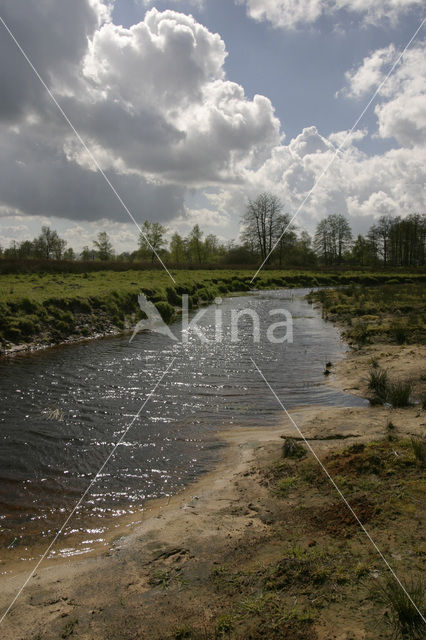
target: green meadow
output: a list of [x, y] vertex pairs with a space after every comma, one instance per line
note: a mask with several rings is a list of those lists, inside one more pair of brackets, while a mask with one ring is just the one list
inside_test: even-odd
[[264, 289], [300, 287], [311, 288], [321, 286], [358, 285], [369, 286], [378, 291], [377, 285], [387, 285], [408, 283], [421, 285], [426, 279], [426, 274], [381, 272], [371, 273], [354, 271], [336, 272], [298, 271], [287, 270], [263, 271], [252, 284], [252, 271], [216, 270], [173, 270], [172, 274], [176, 282], [172, 281], [165, 271], [155, 270], [143, 270], [114, 271], [107, 270], [82, 273], [42, 273], [0, 274], [0, 341], [3, 349], [7, 349], [10, 345], [33, 342], [48, 344], [62, 342], [71, 338], [86, 337], [115, 330], [124, 330], [143, 315], [138, 308], [137, 295], [142, 292], [156, 305], [165, 321], [171, 323], [177, 316], [183, 293], [188, 294], [190, 309], [211, 302], [218, 296], [247, 291], [253, 288]]

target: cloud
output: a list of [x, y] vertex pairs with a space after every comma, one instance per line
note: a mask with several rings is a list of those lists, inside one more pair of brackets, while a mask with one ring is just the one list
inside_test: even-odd
[[[177, 4], [184, 5], [193, 6], [199, 9], [200, 9], [204, 8], [205, 2], [205, 0], [170, 0], [168, 1]], [[147, 7], [156, 3], [156, 0], [139, 0], [139, 1], [143, 6]]]
[[[27, 130], [27, 135], [23, 138], [17, 133], [2, 134], [2, 147], [0, 153], [0, 189], [2, 206], [32, 215], [54, 216], [77, 220], [94, 220], [107, 217], [113, 220], [124, 220], [123, 211], [120, 204], [99, 173], [87, 169], [74, 162], [69, 162], [63, 152], [59, 151], [55, 145], [36, 135], [29, 135]], [[135, 175], [107, 171], [107, 175], [123, 198], [129, 208], [137, 218], [151, 217], [154, 210], [158, 220], [167, 221], [183, 210], [184, 189], [177, 185], [157, 184]]]
[[423, 2], [419, 0], [376, 0], [372, 2], [368, 0], [235, 0], [237, 4], [245, 4], [248, 16], [257, 21], [268, 21], [275, 27], [286, 29], [292, 29], [316, 23], [321, 16], [331, 16], [335, 19], [340, 17], [339, 13], [343, 12], [360, 17], [364, 23], [376, 23], [386, 20], [394, 25], [403, 14], [414, 8], [423, 6]]
[[[410, 50], [381, 91], [376, 108], [379, 137], [394, 137], [402, 147], [369, 157], [356, 146], [367, 131], [338, 131], [324, 137], [315, 126], [307, 126], [287, 144], [270, 100], [264, 96], [247, 97], [242, 86], [227, 79], [224, 68], [227, 53], [224, 41], [190, 16], [174, 11], [148, 10], [144, 20], [128, 28], [113, 24], [104, 5], [96, 0], [46, 0], [25, 5], [6, 0], [7, 19], [81, 135], [137, 220], [159, 220], [172, 228], [187, 229], [198, 221], [210, 231], [236, 235], [238, 222], [247, 198], [267, 189], [278, 194], [291, 214], [295, 212], [347, 136], [344, 149], [340, 151], [298, 218], [311, 229], [325, 214], [338, 212], [369, 220], [384, 211], [404, 214], [426, 208], [423, 185], [425, 178], [425, 86], [420, 71], [424, 63], [424, 46], [419, 45]], [[0, 216], [18, 215], [34, 222], [45, 218], [64, 221], [60, 229], [75, 243], [89, 243], [98, 224], [111, 229], [120, 248], [134, 244], [125, 213], [41, 86], [29, 72], [25, 61], [4, 37], [0, 39], [0, 51], [11, 64], [2, 66], [1, 78], [11, 90], [0, 110]], [[381, 81], [398, 52], [392, 47], [371, 53], [359, 68], [348, 71], [345, 98], [358, 101]], [[52, 14], [56, 32], [49, 38], [40, 38], [40, 33], [48, 32]], [[306, 4], [308, 15], [315, 16], [317, 2]], [[293, 7], [293, 3], [274, 3], [275, 10]], [[351, 5], [361, 12], [366, 5], [362, 0]], [[195, 193], [192, 208], [187, 203], [189, 193]], [[272, 3], [256, 4], [266, 12]], [[80, 231], [73, 233], [73, 220]]]
[[[144, 20], [128, 29], [113, 24], [97, 0], [78, 0], [74, 3], [52, 0], [23, 7], [7, 0], [8, 22], [55, 93], [62, 107], [134, 214], [164, 222], [182, 213], [185, 190], [190, 187], [240, 183], [245, 169], [268, 155], [270, 147], [281, 141], [280, 125], [270, 101], [261, 95], [248, 100], [241, 86], [225, 79], [224, 64], [227, 53], [223, 40], [189, 16], [173, 11], [148, 10]], [[13, 91], [0, 118], [0, 130], [4, 143], [0, 158], [0, 191], [2, 205], [30, 215], [47, 214], [78, 220], [92, 220], [107, 216], [114, 220], [125, 215], [106, 185], [96, 173], [92, 162], [37, 80], [30, 74], [25, 61], [8, 41], [8, 51], [13, 61]], [[55, 20], [55, 37], [42, 39], [38, 34], [47, 28], [50, 6]]]
[[[280, 141], [280, 125], [270, 101], [261, 95], [248, 100], [241, 85], [226, 80], [223, 66], [227, 54], [223, 40], [195, 21], [193, 17], [170, 11], [160, 12], [154, 9], [147, 13], [144, 21], [127, 29], [106, 23], [95, 34], [84, 64], [84, 73], [92, 87], [92, 101], [82, 110], [78, 104], [69, 106], [78, 122], [78, 113], [84, 113], [94, 142], [105, 149], [110, 158], [118, 158], [127, 170], [145, 173], [187, 185], [200, 186], [241, 180], [241, 163]], [[117, 123], [116, 127], [107, 125], [112, 121]]]
[[384, 78], [383, 72], [386, 67], [390, 70], [390, 64], [397, 59], [395, 48], [392, 44], [385, 48], [379, 49], [364, 59], [362, 64], [355, 69], [346, 72], [345, 76], [349, 86], [344, 90], [337, 93], [345, 95], [352, 98], [358, 98], [376, 89]]
[[[50, 0], [25, 4], [10, 0], [2, 0], [2, 17], [17, 39], [21, 43], [35, 67], [40, 70], [44, 79], [48, 84], [71, 85], [75, 84], [78, 66], [87, 50], [87, 40], [104, 21], [109, 19], [109, 8], [99, 0]], [[1, 36], [0, 41], [0, 84], [2, 88], [2, 99], [0, 103], [0, 118], [9, 121], [17, 121], [33, 109], [43, 109], [50, 99], [11, 38], [2, 25], [0, 25]]]
[[246, 172], [244, 188], [237, 187], [223, 191], [214, 197], [215, 206], [224, 210], [232, 208], [242, 214], [246, 200], [265, 190], [273, 192], [282, 200], [285, 210], [293, 216], [309, 193], [313, 191], [296, 218], [296, 224], [313, 232], [319, 220], [329, 213], [341, 213], [357, 221], [358, 229], [363, 219], [366, 228], [376, 218], [385, 213], [405, 216], [414, 211], [426, 211], [426, 195], [424, 189], [426, 178], [426, 151], [424, 147], [392, 149], [384, 153], [370, 156], [358, 149], [356, 143], [365, 135], [364, 131], [354, 132], [342, 151], [336, 152], [336, 147], [346, 135], [346, 131], [334, 133], [328, 137], [322, 136], [315, 127], [307, 127], [287, 145], [277, 145], [259, 170]]
[[328, 138], [331, 143], [337, 148], [341, 147], [346, 148], [363, 139], [368, 135], [368, 129], [359, 129], [352, 131], [348, 130], [344, 130], [336, 132], [330, 134]]
[[[379, 92], [379, 102], [374, 109], [378, 119], [378, 135], [383, 138], [395, 138], [399, 144], [405, 147], [424, 145], [426, 141], [426, 78], [423, 72], [426, 64], [426, 43], [420, 43], [406, 51], [401, 61]], [[348, 85], [344, 93], [349, 97], [356, 98], [362, 97], [372, 91], [385, 78], [390, 66], [399, 55], [392, 46], [377, 50], [364, 59], [361, 66], [346, 73]]]

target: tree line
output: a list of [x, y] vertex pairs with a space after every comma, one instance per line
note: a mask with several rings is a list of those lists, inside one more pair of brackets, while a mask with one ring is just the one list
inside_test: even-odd
[[141, 227], [136, 251], [116, 254], [106, 231], [99, 232], [91, 247], [85, 246], [78, 255], [58, 233], [47, 226], [42, 227], [40, 235], [31, 241], [16, 242], [0, 252], [1, 258], [100, 261], [145, 262], [153, 264], [158, 256], [177, 267], [198, 266], [255, 265], [261, 262], [274, 267], [295, 266], [308, 267], [321, 265], [332, 266], [344, 265], [367, 266], [417, 267], [425, 265], [426, 216], [415, 212], [404, 218], [389, 215], [380, 217], [370, 228], [366, 234], [354, 237], [348, 220], [342, 214], [330, 214], [319, 222], [313, 238], [305, 231], [299, 231], [291, 221], [291, 215], [285, 212], [282, 202], [272, 193], [263, 193], [249, 202], [241, 221], [242, 227], [239, 242], [231, 241], [223, 242], [214, 234], [205, 234], [197, 223], [185, 237], [176, 232], [168, 239], [168, 228], [157, 222], [145, 221]]

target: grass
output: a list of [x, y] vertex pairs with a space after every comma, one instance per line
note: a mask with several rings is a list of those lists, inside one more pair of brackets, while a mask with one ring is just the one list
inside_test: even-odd
[[[283, 457], [279, 446], [258, 447], [256, 458], [248, 473], [235, 478], [235, 499], [218, 507], [220, 518], [208, 533], [203, 548], [196, 546], [178, 568], [156, 563], [148, 592], [128, 594], [120, 622], [129, 637], [186, 638], [193, 640], [318, 640], [319, 635], [324, 638], [361, 636], [370, 640], [398, 635], [413, 640], [421, 627], [396, 582], [388, 583], [387, 570], [373, 546], [369, 544], [355, 519], [311, 456]], [[343, 443], [324, 454], [324, 464], [371, 535], [399, 577], [420, 575], [424, 558], [424, 476], [409, 438], [395, 437], [366, 443], [354, 440], [342, 449]], [[421, 608], [423, 587], [416, 581], [406, 587]], [[230, 536], [229, 524], [234, 528], [235, 511], [245, 518]], [[291, 499], [282, 499], [279, 487], [291, 488]], [[372, 597], [370, 590], [373, 583], [384, 587]], [[216, 540], [220, 523], [225, 523], [224, 536]], [[137, 620], [131, 617], [139, 606], [141, 614]], [[179, 575], [186, 579], [183, 584], [178, 581]]]
[[417, 461], [419, 462], [421, 466], [425, 466], [426, 462], [426, 440], [423, 438], [411, 438], [411, 443], [414, 455]]
[[410, 400], [413, 389], [413, 382], [409, 380], [397, 380], [391, 381], [386, 370], [378, 368], [371, 368], [369, 374], [368, 388], [374, 393], [370, 398], [371, 404], [382, 404], [386, 402], [390, 403], [395, 408], [402, 408], [410, 405]]
[[[384, 571], [381, 561], [365, 542], [357, 524], [344, 503], [338, 498], [318, 465], [309, 458], [289, 455], [260, 469], [259, 483], [267, 487], [272, 500], [277, 500], [275, 511], [272, 502], [264, 505], [272, 514], [268, 532], [264, 532], [253, 542], [243, 539], [232, 551], [228, 564], [215, 568], [210, 577], [214, 590], [211, 601], [223, 597], [221, 613], [217, 620], [226, 620], [224, 628], [218, 624], [219, 633], [208, 637], [244, 639], [279, 638], [303, 640], [316, 638], [315, 625], [329, 619], [330, 613], [339, 609], [363, 608], [373, 575]], [[424, 491], [421, 472], [410, 439], [394, 436], [391, 442], [387, 439], [349, 445], [344, 449], [328, 453], [324, 459], [325, 466], [343, 489], [348, 501], [388, 556], [392, 553], [390, 538], [401, 559], [393, 562], [399, 574], [402, 568], [414, 574], [420, 567], [420, 555], [411, 551], [421, 535], [421, 504]], [[422, 637], [413, 634], [420, 630], [419, 621], [397, 582], [380, 582], [383, 587], [368, 607], [373, 633], [365, 637], [386, 637], [386, 622], [392, 624], [392, 631], [411, 640]], [[408, 589], [415, 602], [421, 604], [423, 587], [415, 583]], [[291, 503], [280, 500], [292, 490]], [[384, 605], [388, 613], [385, 620], [380, 620]]]
[[386, 608], [386, 612], [387, 620], [392, 628], [394, 637], [398, 638], [414, 640], [420, 640], [426, 636], [426, 625], [421, 617], [425, 615], [425, 582], [421, 579], [414, 579], [408, 584], [404, 585], [409, 597], [407, 595], [392, 575], [376, 587], [375, 592], [378, 601], [382, 603]]
[[385, 402], [387, 397], [387, 390], [389, 382], [388, 377], [387, 371], [375, 367], [370, 370], [370, 376], [368, 386], [369, 389], [374, 392], [375, 396], [383, 402]]
[[292, 489], [296, 487], [298, 483], [298, 476], [290, 476], [280, 479], [277, 486], [278, 493], [280, 497], [286, 497]]
[[[141, 291], [154, 303], [165, 321], [169, 323], [173, 321], [183, 293], [188, 294], [189, 308], [212, 302], [217, 297], [251, 289], [252, 271], [232, 270], [172, 270], [175, 284], [163, 270], [142, 270], [132, 269], [115, 271], [107, 270], [86, 271], [79, 273], [45, 272], [0, 274], [0, 343], [5, 349], [8, 345], [37, 341], [48, 344], [76, 337], [81, 337], [124, 329], [143, 317], [137, 303], [137, 296]], [[288, 270], [261, 271], [253, 286], [260, 289], [346, 285], [355, 287], [359, 284], [384, 283], [391, 275], [387, 273], [372, 274], [364, 272], [348, 271], [342, 273]], [[426, 279], [426, 274], [391, 274], [398, 282], [414, 281], [419, 283]]]
[[410, 405], [410, 399], [413, 388], [413, 383], [409, 380], [405, 381], [396, 381], [388, 383], [387, 392], [387, 399], [394, 408], [401, 408], [406, 407]]
[[345, 333], [347, 339], [356, 345], [361, 346], [378, 340], [399, 344], [422, 342], [426, 342], [425, 309], [425, 290], [421, 278], [412, 278], [404, 284], [398, 278], [390, 278], [387, 282], [381, 283], [381, 287], [365, 284], [350, 283], [347, 287], [315, 291], [307, 297], [312, 302], [318, 302], [322, 305], [323, 315], [331, 320], [341, 322], [346, 326]]

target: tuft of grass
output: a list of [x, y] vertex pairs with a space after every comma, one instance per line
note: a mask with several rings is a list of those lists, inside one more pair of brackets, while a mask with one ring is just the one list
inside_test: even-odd
[[399, 408], [406, 407], [410, 405], [410, 397], [413, 389], [413, 385], [412, 381], [397, 381], [388, 383], [387, 388], [386, 400], [395, 408]]
[[411, 445], [416, 459], [423, 467], [426, 463], [426, 440], [423, 438], [411, 438]]
[[389, 382], [388, 375], [387, 371], [379, 368], [372, 368], [369, 373], [369, 377], [368, 388], [374, 392], [375, 396], [383, 402], [385, 402], [387, 398], [387, 390]]
[[215, 634], [215, 638], [219, 639], [220, 638], [230, 637], [230, 635], [234, 628], [234, 616], [225, 613], [219, 616], [216, 621]]
[[413, 388], [413, 382], [409, 380], [390, 381], [388, 375], [387, 371], [379, 368], [371, 368], [369, 374], [368, 388], [375, 393], [370, 399], [371, 404], [380, 404], [388, 401], [394, 408], [400, 408], [410, 406], [410, 399]]
[[167, 571], [163, 570], [159, 570], [155, 572], [150, 578], [148, 584], [153, 587], [159, 586], [161, 588], [165, 590], [169, 588], [171, 581], [171, 575]]
[[393, 325], [391, 328], [391, 333], [393, 336], [397, 344], [401, 345], [407, 342], [409, 333], [407, 327], [406, 327], [402, 325]]
[[305, 447], [296, 441], [292, 438], [286, 438], [282, 447], [282, 457], [285, 458], [300, 459], [306, 456], [306, 451]]
[[375, 590], [378, 601], [385, 605], [387, 610], [385, 615], [393, 629], [393, 637], [398, 638], [404, 638], [412, 640], [419, 640], [425, 637], [426, 631], [426, 625], [424, 622], [424, 616], [420, 612], [424, 611], [425, 597], [425, 584], [422, 579], [412, 580], [410, 584], [404, 586], [410, 598], [392, 576], [378, 585]]
[[278, 493], [280, 497], [286, 497], [288, 494], [298, 483], [299, 478], [296, 476], [289, 476], [279, 480], [277, 484]]
[[185, 625], [177, 627], [173, 630], [173, 639], [176, 640], [183, 640], [189, 638], [191, 638], [192, 634], [192, 630], [189, 626], [185, 624]]
[[391, 441], [395, 440], [395, 436], [396, 428], [392, 421], [388, 421], [386, 428], [387, 439], [390, 441]]

